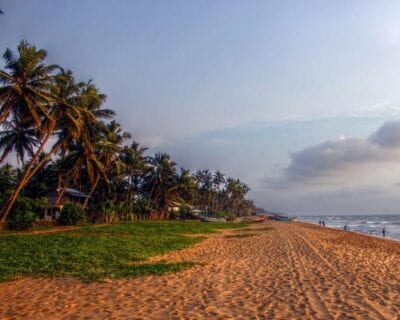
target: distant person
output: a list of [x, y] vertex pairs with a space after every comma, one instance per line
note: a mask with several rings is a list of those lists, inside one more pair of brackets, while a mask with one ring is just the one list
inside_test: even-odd
[[386, 235], [386, 231], [384, 227], [382, 230], [382, 236], [385, 237]]
[[322, 225], [322, 221], [320, 219], [319, 223], [320, 227]]
[[348, 229], [347, 225], [344, 226], [344, 231], [347, 231]]
[[325, 221], [322, 221], [322, 226], [325, 227]]

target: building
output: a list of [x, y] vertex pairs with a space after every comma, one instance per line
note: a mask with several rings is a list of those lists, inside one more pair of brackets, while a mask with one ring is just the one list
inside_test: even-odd
[[65, 204], [70, 203], [80, 204], [82, 205], [87, 197], [88, 196], [84, 193], [72, 188], [67, 188], [61, 198], [57, 207], [55, 204], [59, 195], [55, 192], [49, 193], [47, 197], [49, 201], [49, 206], [43, 209], [42, 220], [47, 221], [56, 221], [59, 217], [62, 209]]

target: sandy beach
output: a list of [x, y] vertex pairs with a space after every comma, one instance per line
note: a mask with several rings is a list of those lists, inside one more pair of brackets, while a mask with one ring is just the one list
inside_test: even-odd
[[224, 319], [400, 319], [400, 242], [385, 240], [297, 222], [291, 223], [269, 222], [253, 226], [248, 230], [227, 231], [211, 236], [196, 246], [155, 259], [171, 261], [195, 261], [199, 265], [183, 272], [162, 276], [150, 276], [142, 278], [91, 283], [86, 283], [73, 279], [22, 279], [0, 284], [0, 319]]

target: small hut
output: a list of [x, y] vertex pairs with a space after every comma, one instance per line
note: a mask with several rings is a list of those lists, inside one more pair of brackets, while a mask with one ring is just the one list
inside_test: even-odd
[[64, 205], [68, 203], [83, 204], [88, 195], [78, 190], [71, 188], [67, 188], [61, 198], [58, 205], [55, 205], [58, 197], [58, 193], [54, 192], [49, 193], [47, 197], [49, 201], [49, 206], [43, 209], [42, 220], [47, 221], [54, 221], [58, 219], [60, 215], [62, 209]]

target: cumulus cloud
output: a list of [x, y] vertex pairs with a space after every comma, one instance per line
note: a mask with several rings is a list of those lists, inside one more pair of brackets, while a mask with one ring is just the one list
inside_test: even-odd
[[382, 147], [386, 147], [391, 148], [400, 147], [400, 120], [396, 121], [389, 121], [383, 124], [376, 132], [372, 134], [368, 140], [372, 143], [376, 144]]
[[273, 179], [268, 179], [269, 184], [275, 186], [287, 186], [291, 184], [308, 181], [322, 179], [336, 178], [341, 174], [345, 176], [349, 173], [353, 173], [372, 166], [378, 167], [385, 163], [398, 161], [400, 154], [400, 121], [387, 121], [380, 128], [365, 139], [352, 139], [340, 137], [338, 140], [330, 141], [324, 141], [312, 146], [290, 154], [290, 162], [288, 166], [282, 170], [280, 175]]

